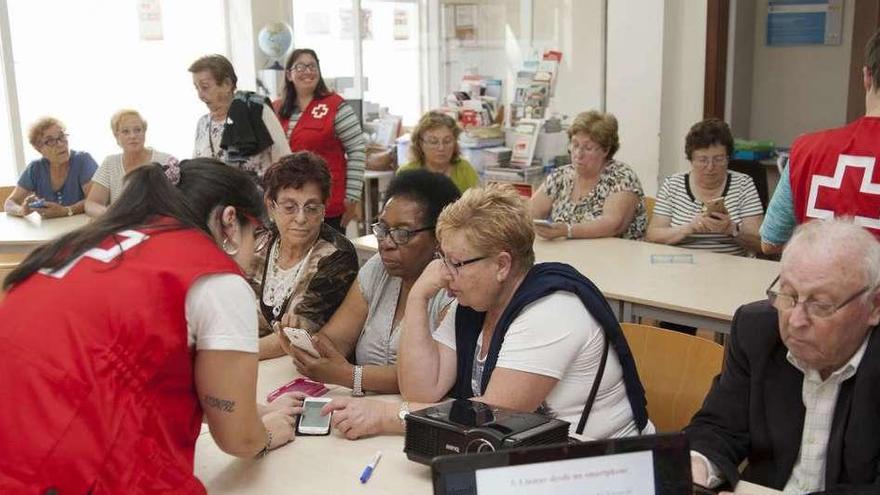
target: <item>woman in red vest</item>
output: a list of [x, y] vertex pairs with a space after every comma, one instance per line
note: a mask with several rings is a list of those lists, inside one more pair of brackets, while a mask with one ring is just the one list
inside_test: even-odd
[[343, 232], [348, 222], [357, 217], [363, 188], [365, 156], [365, 144], [359, 118], [341, 96], [329, 90], [322, 77], [317, 55], [313, 49], [295, 49], [285, 64], [286, 79], [284, 96], [274, 104], [292, 151], [308, 150], [320, 155], [326, 162], [331, 174], [331, 192], [325, 214], [325, 223]]
[[165, 170], [158, 164], [145, 165], [131, 172], [121, 199], [90, 224], [37, 249], [4, 281], [5, 298], [0, 305], [0, 345], [5, 351], [0, 363], [0, 396], [12, 401], [0, 410], [0, 493], [206, 493], [193, 474], [194, 447], [204, 418], [216, 443], [225, 451], [238, 457], [253, 457], [292, 440], [297, 401], [289, 397], [268, 407], [256, 404], [257, 348], [257, 313], [253, 297], [239, 267], [249, 266], [254, 250], [254, 231], [263, 212], [261, 193], [246, 174], [212, 159], [194, 159]]

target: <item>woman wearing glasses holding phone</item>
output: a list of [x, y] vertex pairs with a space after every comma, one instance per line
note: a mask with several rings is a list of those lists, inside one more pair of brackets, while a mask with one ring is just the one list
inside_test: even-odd
[[428, 111], [420, 120], [413, 132], [410, 146], [411, 162], [401, 167], [398, 172], [413, 170], [421, 168], [448, 176], [462, 193], [468, 189], [479, 185], [479, 176], [468, 161], [461, 157], [457, 139], [461, 131], [456, 122], [452, 117], [437, 111]]
[[331, 186], [331, 178], [323, 159], [314, 153], [302, 151], [284, 157], [268, 169], [263, 178], [266, 205], [273, 222], [273, 228], [258, 237], [252, 279], [260, 310], [260, 359], [282, 356], [285, 352], [279, 341], [288, 338], [280, 333], [273, 333], [274, 327], [284, 318], [285, 326], [304, 329], [310, 333], [317, 332], [337, 310], [357, 275], [358, 259], [352, 243], [341, 233], [323, 223], [325, 208]]
[[[392, 180], [387, 191], [388, 199], [378, 221], [372, 228], [378, 242], [379, 252], [364, 265], [342, 304], [330, 320], [312, 340], [322, 357], [316, 359], [303, 350], [285, 345], [300, 372], [311, 379], [350, 387], [356, 396], [365, 392], [398, 393], [396, 366], [401, 329], [410, 289], [430, 262], [437, 247], [434, 227], [441, 210], [459, 197], [458, 189], [447, 177], [420, 170], [400, 174]], [[436, 328], [450, 301], [444, 290], [431, 295], [427, 311], [430, 329]], [[356, 358], [351, 362], [345, 357], [352, 355]]]
[[534, 219], [551, 220], [550, 224], [535, 223], [535, 233], [546, 239], [563, 238], [587, 238], [620, 237], [626, 239], [642, 239], [647, 225], [647, 217], [643, 190], [636, 172], [628, 165], [613, 158], [619, 148], [618, 123], [614, 115], [593, 110], [577, 115], [568, 130], [570, 141], [569, 148], [572, 164], [561, 167], [552, 172], [531, 199], [531, 214]]
[[30, 128], [28, 136], [30, 144], [41, 154], [43, 158], [30, 162], [22, 174], [13, 192], [5, 201], [5, 210], [9, 215], [24, 216], [36, 211], [44, 218], [63, 217], [83, 213], [85, 200], [90, 188], [92, 178], [98, 166], [89, 153], [70, 150], [68, 146], [68, 135], [63, 124], [59, 120], [52, 117], [44, 117], [35, 122]]
[[121, 194], [123, 189], [125, 175], [135, 169], [148, 163], [156, 163], [167, 165], [176, 158], [168, 154], [144, 146], [147, 128], [147, 122], [136, 110], [128, 109], [121, 109], [110, 118], [111, 129], [118, 145], [123, 149], [122, 153], [107, 156], [97, 170], [93, 178], [93, 183], [86, 200], [85, 209], [88, 215], [94, 217], [101, 215], [106, 209], [108, 205], [116, 201]]
[[345, 102], [342, 97], [328, 88], [322, 77], [320, 65], [316, 52], [311, 49], [304, 48], [293, 50], [285, 65], [286, 80], [283, 98], [273, 103], [292, 151], [307, 150], [316, 153], [324, 159], [331, 174], [330, 196], [327, 204], [324, 222], [343, 232], [349, 221], [360, 216], [359, 210], [364, 181], [365, 159], [365, 142], [359, 119], [350, 105]]
[[685, 154], [691, 166], [690, 171], [672, 175], [665, 180], [659, 190], [646, 240], [653, 242], [743, 256], [760, 251], [759, 229], [763, 219], [763, 210], [757, 190], [751, 178], [745, 174], [728, 170], [729, 159], [733, 152], [734, 141], [728, 126], [724, 121], [717, 119], [707, 119], [693, 125], [685, 138]]

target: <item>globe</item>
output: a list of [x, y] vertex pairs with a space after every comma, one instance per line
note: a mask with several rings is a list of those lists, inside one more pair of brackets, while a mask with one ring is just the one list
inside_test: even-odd
[[290, 26], [283, 22], [273, 22], [264, 26], [260, 31], [258, 35], [258, 45], [262, 52], [268, 57], [272, 59], [280, 59], [287, 53], [292, 44], [292, 30]]

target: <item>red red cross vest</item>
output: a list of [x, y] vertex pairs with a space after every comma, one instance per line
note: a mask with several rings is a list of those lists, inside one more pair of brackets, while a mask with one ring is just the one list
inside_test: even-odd
[[194, 351], [188, 344], [185, 305], [186, 292], [199, 276], [220, 273], [241, 273], [238, 267], [207, 235], [194, 229], [161, 230], [120, 231], [118, 247], [109, 239], [53, 275], [37, 273], [12, 288], [0, 306], [0, 396], [4, 403], [0, 410], [0, 493], [42, 493], [53, 487], [60, 493], [205, 493], [204, 487], [193, 475], [194, 450], [203, 415], [194, 386]]
[[877, 162], [880, 155], [880, 117], [863, 117], [846, 126], [804, 135], [794, 142], [791, 153], [789, 172], [795, 217], [798, 224], [814, 219], [849, 216], [880, 239], [880, 166]]
[[326, 216], [330, 218], [337, 217], [345, 212], [344, 202], [346, 191], [346, 159], [344, 146], [335, 131], [335, 120], [339, 105], [345, 100], [334, 92], [320, 99], [314, 98], [302, 113], [291, 133], [289, 119], [281, 119], [281, 124], [288, 134], [291, 151], [311, 151], [319, 155], [326, 161], [331, 177], [331, 187], [330, 196], [326, 209]]

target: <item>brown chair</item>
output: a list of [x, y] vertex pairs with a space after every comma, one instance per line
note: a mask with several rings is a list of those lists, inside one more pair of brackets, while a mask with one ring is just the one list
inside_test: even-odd
[[659, 432], [670, 432], [679, 431], [686, 426], [701, 406], [716, 375], [720, 374], [723, 358], [723, 347], [706, 339], [650, 326], [630, 323], [620, 323], [635, 359], [640, 378], [646, 390], [649, 416]]
[[650, 224], [653, 214], [654, 207], [656, 202], [656, 198], [649, 196], [645, 196], [644, 198], [647, 216], [647, 222]]
[[22, 253], [0, 253], [0, 287], [8, 274], [17, 267], [20, 263], [27, 255]]
[[0, 212], [5, 212], [5, 204], [6, 200], [12, 193], [16, 186], [0, 186]]

